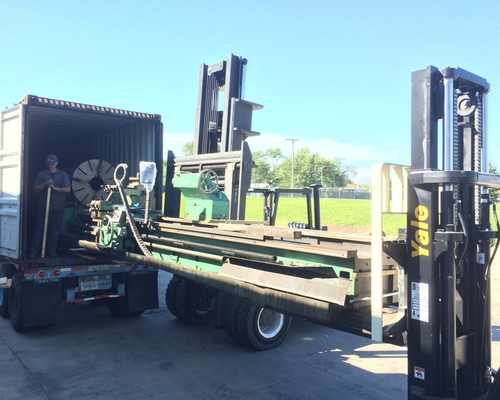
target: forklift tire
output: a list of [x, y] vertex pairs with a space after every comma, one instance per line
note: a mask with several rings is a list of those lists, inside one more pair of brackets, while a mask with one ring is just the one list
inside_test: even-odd
[[16, 332], [20, 332], [24, 331], [23, 310], [23, 297], [22, 288], [21, 273], [15, 273], [12, 278], [12, 285], [9, 290], [9, 295], [8, 306], [10, 319], [12, 326]]
[[500, 377], [499, 372], [497, 372], [494, 379], [492, 384], [489, 389], [485, 398], [485, 400], [496, 400], [500, 399]]
[[238, 314], [238, 325], [239, 333], [242, 343], [250, 346], [259, 351], [269, 350], [278, 347], [284, 341], [291, 325], [291, 318], [286, 315], [269, 308], [259, 306], [243, 301]]
[[[15, 265], [11, 263], [2, 263], [0, 266], [0, 278], [6, 277], [4, 278], [12, 279], [12, 277], [17, 271]], [[2, 301], [0, 305], [0, 316], [4, 318], [9, 318], [8, 299], [9, 293], [9, 289], [3, 289]]]

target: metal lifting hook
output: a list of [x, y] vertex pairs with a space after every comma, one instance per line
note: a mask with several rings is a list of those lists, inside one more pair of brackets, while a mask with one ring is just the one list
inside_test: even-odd
[[[127, 173], [128, 165], [124, 163], [120, 163], [115, 169], [114, 174], [114, 179], [117, 185], [120, 186], [126, 178], [127, 177]], [[118, 172], [120, 168], [123, 169], [123, 174], [121, 178], [122, 179], [118, 178]]]
[[[125, 210], [130, 227], [132, 233], [144, 255], [148, 257], [152, 257], [152, 255], [142, 240], [139, 233], [126, 198], [122, 185], [122, 182], [126, 179], [128, 166], [127, 164], [121, 163], [116, 167], [114, 175], [114, 179], [117, 185], [118, 190]], [[121, 169], [123, 169], [123, 175], [121, 179], [118, 178], [118, 174], [117, 172]]]

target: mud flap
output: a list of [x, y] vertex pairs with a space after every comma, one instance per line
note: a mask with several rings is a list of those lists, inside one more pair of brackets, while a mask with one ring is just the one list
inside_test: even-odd
[[61, 321], [62, 301], [62, 281], [48, 282], [38, 283], [34, 281], [22, 281], [22, 293], [23, 299], [22, 303], [23, 311], [23, 324], [24, 328], [36, 326], [40, 326], [55, 323]]
[[128, 292], [129, 308], [130, 312], [139, 312], [151, 309], [155, 309], [159, 308], [158, 297], [158, 271], [152, 268], [150, 271], [144, 271], [132, 272], [129, 274], [128, 285]]

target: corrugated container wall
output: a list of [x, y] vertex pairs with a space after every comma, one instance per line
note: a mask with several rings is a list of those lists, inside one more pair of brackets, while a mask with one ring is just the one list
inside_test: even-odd
[[155, 161], [157, 157], [155, 145], [158, 134], [155, 130], [155, 124], [150, 122], [141, 122], [108, 131], [104, 133], [92, 135], [79, 142], [69, 142], [68, 152], [77, 160], [86, 161], [87, 159], [94, 158], [105, 160], [114, 166], [123, 163], [127, 163], [129, 167], [129, 174], [134, 177], [139, 171], [138, 169], [140, 161]]

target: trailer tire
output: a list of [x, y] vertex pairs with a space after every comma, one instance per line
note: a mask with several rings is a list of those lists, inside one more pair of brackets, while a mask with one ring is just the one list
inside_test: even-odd
[[256, 350], [261, 351], [269, 350], [278, 347], [285, 339], [291, 325], [291, 317], [266, 307], [259, 306], [243, 301], [238, 314], [238, 323], [239, 333], [242, 343], [246, 344], [252, 347]]
[[107, 303], [108, 309], [113, 317], [121, 318], [131, 316], [136, 316], [141, 314], [145, 312], [145, 310], [133, 312], [130, 311], [129, 306], [128, 297], [121, 297], [119, 298], [109, 299]]
[[182, 280], [179, 276], [173, 275], [166, 289], [165, 295], [165, 299], [166, 305], [171, 314], [176, 318], [181, 319], [178, 312], [176, 304], [177, 293], [180, 283], [181, 285]]
[[242, 298], [235, 296], [230, 296], [227, 300], [225, 305], [223, 319], [223, 324], [225, 329], [228, 334], [234, 341], [238, 343], [243, 344], [240, 334], [239, 330], [238, 319], [240, 309], [243, 302]]
[[[0, 266], [0, 278], [5, 278], [12, 279], [12, 277], [17, 271], [15, 265], [11, 263], [2, 263]], [[2, 303], [0, 305], [0, 316], [4, 318], [9, 318], [8, 299], [9, 293], [9, 289], [3, 289]]]
[[172, 314], [180, 320], [184, 320], [193, 323], [201, 323], [213, 320], [215, 313], [214, 311], [215, 307], [214, 300], [216, 295], [216, 291], [208, 287], [177, 276], [173, 276], [167, 288], [166, 295], [166, 300], [167, 306]]
[[181, 281], [177, 289], [175, 297], [175, 307], [177, 311], [179, 319], [187, 321], [191, 323], [202, 323], [211, 321], [214, 317], [214, 305], [211, 303], [216, 293], [206, 286], [195, 283], [185, 279], [181, 278]]
[[12, 285], [9, 290], [9, 299], [8, 303], [9, 313], [10, 319], [12, 326], [16, 332], [20, 332], [24, 331], [23, 300], [21, 273], [15, 273], [12, 278]]

